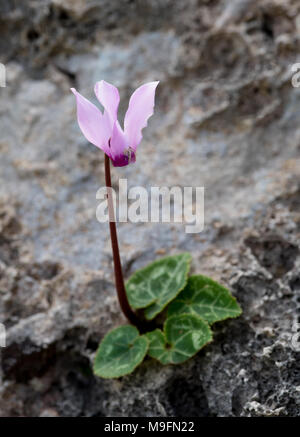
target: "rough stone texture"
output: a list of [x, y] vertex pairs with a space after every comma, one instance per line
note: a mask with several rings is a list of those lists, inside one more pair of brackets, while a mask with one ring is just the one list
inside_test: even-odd
[[[7, 327], [7, 347], [1, 349], [0, 385], [0, 416], [27, 416], [300, 416], [299, 345], [296, 340], [300, 313], [299, 201], [300, 195], [300, 92], [291, 86], [291, 64], [300, 60], [300, 6], [297, 0], [171, 1], [167, 0], [121, 1], [0, 0], [1, 24], [0, 60], [7, 65], [7, 87], [0, 89], [1, 162], [0, 209], [0, 321]], [[205, 186], [205, 230], [199, 234], [186, 234], [182, 225], [124, 223], [119, 225], [121, 249], [126, 276], [161, 254], [189, 250], [193, 256], [193, 271], [209, 275], [229, 286], [245, 311], [241, 318], [215, 325], [215, 341], [186, 364], [176, 367], [163, 367], [148, 358], [132, 375], [113, 381], [96, 379], [91, 372], [91, 362], [98, 344], [107, 330], [124, 322], [119, 312], [114, 289], [108, 228], [95, 220], [96, 191], [103, 183], [103, 155], [94, 147], [86, 143], [76, 124], [74, 99], [68, 88], [75, 85], [86, 97], [91, 97], [94, 82], [103, 78], [118, 86], [123, 100], [121, 114], [126, 110], [126, 101], [135, 87], [149, 80], [160, 80], [155, 115], [145, 133], [136, 165], [113, 171], [115, 184], [119, 177], [129, 177], [129, 185]]]

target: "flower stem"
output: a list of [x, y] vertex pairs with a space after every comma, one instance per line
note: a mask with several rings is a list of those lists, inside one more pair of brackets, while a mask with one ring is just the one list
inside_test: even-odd
[[105, 178], [107, 190], [108, 209], [109, 215], [109, 222], [111, 241], [114, 265], [115, 281], [119, 303], [122, 311], [130, 323], [144, 330], [144, 323], [140, 320], [136, 314], [131, 308], [128, 301], [125, 289], [124, 281], [119, 251], [118, 240], [116, 226], [113, 203], [112, 192], [110, 166], [110, 161], [109, 157], [105, 153]]

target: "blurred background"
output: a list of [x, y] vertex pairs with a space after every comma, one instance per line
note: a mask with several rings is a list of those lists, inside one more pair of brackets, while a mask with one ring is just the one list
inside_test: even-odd
[[[299, 328], [300, 307], [299, 214], [300, 178], [300, 89], [292, 86], [292, 65], [300, 61], [300, 0], [189, 0], [185, 1], [157, 0], [0, 0], [0, 62], [6, 66], [6, 87], [0, 88], [0, 320], [6, 327], [7, 343], [0, 351], [0, 416], [296, 416], [300, 415]], [[118, 227], [125, 277], [158, 256], [189, 250], [193, 257], [192, 271], [209, 275], [229, 287], [243, 307], [243, 317], [216, 326], [214, 342], [193, 359], [178, 367], [163, 367], [148, 358], [134, 374], [116, 381], [105, 381], [92, 376], [91, 362], [99, 342], [107, 330], [124, 322], [115, 296], [111, 251], [107, 224], [99, 224], [95, 216], [97, 205], [96, 190], [104, 184], [103, 153], [85, 140], [77, 125], [75, 99], [69, 89], [73, 87], [95, 103], [94, 83], [102, 78], [119, 88], [121, 96], [120, 119], [124, 116], [131, 93], [144, 82], [159, 80], [155, 111], [144, 134], [135, 165], [113, 169], [113, 180], [116, 188], [120, 177], [127, 178], [129, 186], [205, 186], [205, 228], [201, 234], [185, 234], [183, 225], [122, 223]]]

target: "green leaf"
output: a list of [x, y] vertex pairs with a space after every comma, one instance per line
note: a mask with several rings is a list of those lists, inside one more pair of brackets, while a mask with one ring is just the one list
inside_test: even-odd
[[138, 309], [146, 308], [144, 312], [146, 319], [151, 320], [165, 308], [180, 292], [186, 284], [190, 266], [191, 256], [187, 253], [166, 257], [156, 261], [134, 273], [126, 283], [126, 291], [131, 308]]
[[148, 354], [152, 357], [157, 359], [163, 364], [177, 364], [185, 361], [194, 355], [204, 346], [212, 340], [212, 332], [209, 326], [204, 320], [197, 316], [189, 314], [182, 314], [173, 316], [167, 319], [164, 325], [164, 332], [158, 329], [144, 335], [149, 339], [149, 347]]
[[242, 311], [235, 299], [226, 288], [209, 278], [201, 275], [195, 275], [190, 277], [186, 286], [182, 292], [178, 296], [170, 305], [168, 309], [168, 317], [177, 314], [188, 313], [200, 316], [210, 324], [214, 322], [236, 317], [240, 315]]
[[94, 374], [103, 378], [117, 378], [130, 373], [142, 362], [147, 352], [148, 346], [148, 341], [144, 336], [140, 336], [138, 331], [133, 325], [124, 325], [111, 331], [104, 337], [96, 353], [94, 364]]

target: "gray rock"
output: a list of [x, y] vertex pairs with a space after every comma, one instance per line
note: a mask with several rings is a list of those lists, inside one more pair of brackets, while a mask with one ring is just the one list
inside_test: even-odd
[[[300, 194], [299, 129], [300, 91], [291, 86], [291, 64], [299, 60], [300, 8], [297, 2], [269, 0], [265, 2], [238, 0], [229, 3], [224, 0], [175, 2], [158, 0], [134, 1], [69, 1], [51, 0], [19, 2], [0, 0], [1, 14], [0, 58], [7, 68], [7, 87], [0, 89], [1, 160], [0, 211], [0, 321], [7, 328], [7, 346], [0, 349], [0, 416], [200, 416], [300, 416], [299, 321], [300, 314], [299, 199]], [[244, 308], [241, 318], [220, 323], [214, 327], [214, 342], [182, 366], [162, 366], [148, 358], [132, 375], [115, 380], [101, 380], [92, 374], [92, 361], [99, 342], [108, 330], [125, 322], [118, 306], [113, 280], [113, 270], [108, 227], [96, 221], [96, 190], [104, 184], [103, 155], [83, 138], [76, 123], [74, 96], [68, 90], [73, 85], [88, 98], [93, 98], [94, 81], [106, 79], [119, 87], [122, 100], [120, 115], [124, 116], [128, 99], [134, 88], [149, 80], [160, 80], [155, 114], [145, 132], [135, 166], [113, 169], [113, 183], [117, 187], [119, 177], [128, 178], [128, 186], [205, 186], [205, 230], [199, 234], [186, 234], [182, 224], [146, 224], [119, 223], [118, 228], [125, 276], [163, 254], [189, 250], [193, 257], [192, 271], [206, 274], [227, 285]]]

